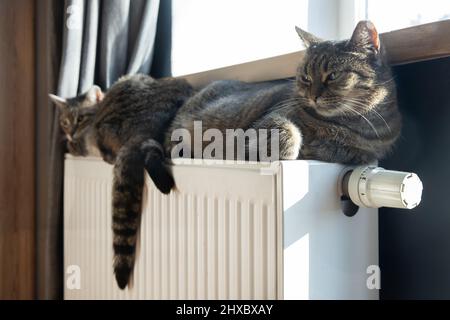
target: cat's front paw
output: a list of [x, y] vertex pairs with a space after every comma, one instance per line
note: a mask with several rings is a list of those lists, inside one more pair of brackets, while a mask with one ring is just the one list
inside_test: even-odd
[[280, 159], [285, 160], [294, 160], [298, 158], [302, 144], [302, 136], [300, 131], [297, 126], [289, 121], [284, 123], [280, 131], [280, 135], [279, 139], [280, 143]]
[[115, 164], [116, 157], [114, 155], [107, 153], [103, 153], [102, 155], [102, 159], [106, 162], [113, 165], [114, 164]]

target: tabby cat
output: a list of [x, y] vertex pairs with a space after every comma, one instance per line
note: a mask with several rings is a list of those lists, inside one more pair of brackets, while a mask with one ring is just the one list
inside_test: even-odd
[[[223, 81], [213, 82], [187, 101], [178, 112], [165, 138], [165, 149], [170, 154], [179, 144], [172, 136], [176, 129], [184, 128], [189, 131], [190, 137], [194, 137], [194, 121], [202, 121], [202, 131], [213, 128], [223, 133], [229, 128], [254, 129], [277, 129], [279, 133], [279, 159], [311, 159], [349, 164], [359, 164], [368, 163], [381, 158], [390, 150], [400, 133], [401, 119], [397, 106], [395, 84], [376, 30], [370, 21], [362, 21], [357, 24], [350, 40], [334, 42], [321, 40], [311, 34], [296, 27], [297, 32], [307, 49], [303, 58], [299, 65], [295, 80], [282, 80], [259, 83], [247, 83], [236, 81]], [[171, 156], [195, 157], [191, 149], [183, 147], [181, 152]], [[246, 141], [246, 160], [251, 149], [262, 145], [251, 141]], [[189, 154], [183, 154], [187, 149]]]
[[193, 90], [185, 80], [169, 78], [157, 80], [145, 75], [134, 75], [120, 78], [104, 95], [96, 85], [86, 93], [71, 99], [64, 99], [51, 95], [52, 99], [61, 109], [60, 124], [68, 139], [68, 148], [70, 153], [83, 156], [99, 154], [109, 163], [114, 164], [113, 199], [112, 225], [113, 229], [114, 271], [118, 285], [122, 290], [128, 285], [134, 266], [137, 235], [142, 207], [142, 196], [144, 184], [144, 168], [159, 190], [165, 194], [169, 193], [174, 185], [173, 177], [166, 163], [162, 145], [163, 134], [180, 106], [193, 94]]
[[97, 111], [97, 105], [104, 97], [103, 93], [98, 86], [93, 86], [90, 90], [85, 93], [73, 98], [65, 99], [52, 94], [48, 94], [51, 99], [59, 109], [60, 113], [59, 121], [67, 142], [67, 149], [72, 155], [79, 156], [99, 156], [100, 153], [96, 145], [95, 136], [91, 122]]

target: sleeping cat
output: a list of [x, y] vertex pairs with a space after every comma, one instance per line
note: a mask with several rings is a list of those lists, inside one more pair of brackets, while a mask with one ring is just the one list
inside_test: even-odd
[[79, 156], [100, 156], [100, 153], [96, 145], [96, 140], [93, 128], [91, 122], [97, 111], [97, 105], [104, 97], [103, 93], [98, 86], [93, 86], [90, 90], [85, 93], [73, 98], [65, 99], [52, 94], [48, 94], [51, 99], [59, 109], [60, 113], [59, 120], [61, 128], [64, 132], [67, 143], [67, 149], [72, 155]]
[[145, 169], [159, 190], [167, 195], [174, 185], [174, 180], [166, 163], [162, 145], [163, 134], [178, 109], [194, 92], [185, 80], [171, 78], [156, 80], [146, 75], [134, 75], [120, 78], [104, 95], [96, 85], [86, 93], [71, 99], [64, 99], [51, 95], [52, 99], [61, 111], [60, 122], [68, 140], [68, 149], [72, 154], [83, 156], [99, 154], [109, 163], [114, 164], [113, 199], [112, 224], [113, 228], [114, 268], [115, 276], [119, 287], [123, 289], [127, 286], [135, 263], [136, 237], [140, 221]]
[[[194, 121], [202, 121], [202, 130], [217, 129], [224, 134], [229, 129], [278, 129], [279, 159], [310, 159], [349, 164], [359, 164], [368, 163], [381, 158], [390, 150], [400, 133], [401, 119], [397, 106], [395, 85], [374, 25], [368, 21], [360, 21], [356, 27], [350, 40], [334, 42], [321, 40], [311, 34], [296, 27], [297, 32], [307, 48], [305, 55], [298, 68], [295, 81], [289, 80], [282, 80], [260, 83], [247, 83], [236, 81], [223, 81], [213, 82], [187, 101], [178, 112], [170, 128], [166, 134], [165, 143], [166, 153], [172, 153], [172, 157], [197, 157], [189, 147], [181, 147], [182, 152], [173, 154], [173, 150], [181, 144], [191, 145], [192, 141], [184, 141], [180, 143], [172, 136], [176, 129], [188, 129], [191, 139], [194, 135]], [[271, 143], [261, 144], [248, 139], [245, 146], [245, 159], [241, 159], [233, 152], [234, 159], [249, 160], [250, 150], [255, 149], [269, 148]], [[265, 149], [264, 154], [271, 153]]]

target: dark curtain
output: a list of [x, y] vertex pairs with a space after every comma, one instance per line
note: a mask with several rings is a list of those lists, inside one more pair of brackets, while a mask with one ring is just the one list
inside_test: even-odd
[[68, 0], [64, 2], [56, 0], [39, 1], [37, 16], [37, 85], [37, 166], [38, 170], [37, 183], [37, 298], [42, 299], [55, 299], [62, 298], [64, 280], [63, 259], [63, 214], [62, 210], [63, 188], [63, 151], [57, 111], [48, 101], [47, 93], [55, 93], [63, 97], [71, 97], [83, 92], [95, 83], [105, 90], [121, 76], [125, 74], [142, 73], [149, 74], [152, 66], [160, 0]]

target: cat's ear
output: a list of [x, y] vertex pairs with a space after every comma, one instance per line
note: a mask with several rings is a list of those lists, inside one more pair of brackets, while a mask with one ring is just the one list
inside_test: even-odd
[[380, 41], [378, 33], [374, 25], [371, 21], [360, 21], [357, 25], [349, 42], [350, 46], [362, 49], [368, 52], [372, 52], [376, 54], [380, 53]]
[[58, 96], [51, 94], [49, 94], [49, 97], [52, 102], [61, 110], [66, 108], [67, 106], [67, 100]]
[[295, 25], [295, 29], [298, 35], [304, 44], [306, 48], [307, 48], [312, 45], [317, 44], [323, 41], [323, 40], [306, 31], [305, 31], [300, 28], [296, 26]]
[[93, 85], [88, 91], [86, 94], [86, 98], [91, 102], [93, 103], [97, 103], [103, 100], [104, 96], [103, 92], [102, 92], [101, 88], [96, 85]]

